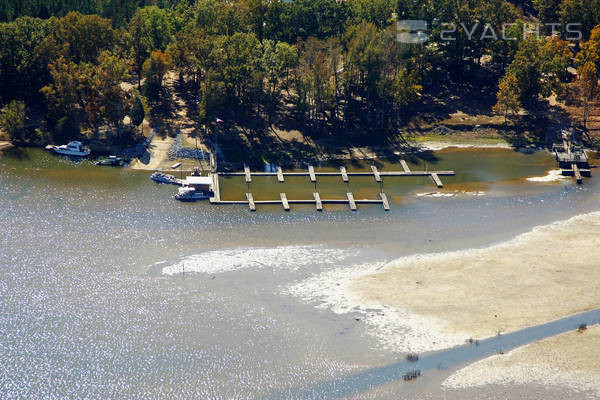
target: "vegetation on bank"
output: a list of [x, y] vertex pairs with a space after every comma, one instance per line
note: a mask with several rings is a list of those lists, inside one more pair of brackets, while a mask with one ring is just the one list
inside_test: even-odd
[[[402, 135], [412, 117], [434, 110], [446, 101], [431, 97], [429, 88], [444, 85], [482, 87], [474, 101], [495, 104], [493, 111], [508, 121], [522, 116], [524, 109], [534, 112], [540, 109], [540, 100], [553, 94], [562, 95], [570, 78], [567, 67], [577, 67], [577, 96], [584, 103], [583, 129], [597, 94], [597, 82], [600, 63], [600, 25], [600, 6], [581, 0], [538, 0], [517, 6], [505, 0], [468, 0], [458, 1], [350, 0], [342, 2], [331, 0], [246, 0], [78, 1], [0, 0], [0, 54], [0, 124], [4, 135], [17, 142], [61, 141], [84, 136], [132, 144], [140, 134], [138, 127], [147, 116], [158, 126], [162, 116], [172, 113], [172, 88], [164, 83], [169, 73], [177, 76], [175, 88], [187, 107], [187, 114], [211, 140], [238, 134], [259, 143], [267, 132], [298, 131], [317, 140], [364, 143], [375, 140], [385, 143]], [[408, 45], [397, 40], [397, 19], [424, 19], [430, 23], [428, 42]], [[548, 26], [541, 27], [541, 36], [523, 33], [532, 16], [522, 11], [532, 9], [541, 23], [562, 23], [555, 27], [557, 35], [551, 37]], [[569, 43], [565, 25], [571, 21], [582, 22], [582, 40]], [[443, 40], [441, 21], [455, 26], [454, 40]], [[480, 39], [491, 31], [501, 36], [504, 23], [510, 40]]]

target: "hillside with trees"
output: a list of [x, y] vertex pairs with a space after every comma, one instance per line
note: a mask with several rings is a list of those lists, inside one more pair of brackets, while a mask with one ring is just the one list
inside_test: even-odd
[[[600, 53], [600, 7], [599, 1], [567, 0], [534, 0], [526, 5], [500, 0], [416, 0], [297, 0], [288, 2], [281, 0], [182, 0], [20, 1], [0, 0], [0, 97], [3, 133], [15, 141], [43, 143], [85, 136], [100, 136], [127, 143], [134, 142], [141, 131], [137, 128], [145, 116], [158, 126], [165, 115], [173, 115], [172, 90], [184, 101], [188, 116], [208, 136], [218, 129], [260, 142], [266, 133], [295, 130], [318, 140], [323, 138], [340, 143], [347, 141], [402, 141], [407, 126], [420, 114], [425, 120], [463, 100], [480, 113], [497, 113], [507, 124], [525, 111], [535, 113], [544, 107], [543, 98], [566, 95], [572, 85], [571, 102], [583, 102], [585, 130], [595, 103]], [[421, 19], [429, 22], [428, 41], [414, 44], [398, 42], [397, 20]], [[554, 36], [549, 35], [548, 26], [542, 26], [541, 35], [523, 34], [525, 24], [537, 20], [543, 23], [557, 23]], [[565, 26], [571, 20], [582, 24], [581, 40], [570, 42]], [[504, 23], [510, 40], [492, 40], [489, 35], [501, 36]], [[443, 31], [454, 23], [453, 40], [445, 40]], [[569, 66], [579, 71], [574, 79], [568, 72]], [[534, 16], [524, 14], [524, 6], [534, 10]], [[224, 121], [224, 125], [215, 127], [216, 119]]]

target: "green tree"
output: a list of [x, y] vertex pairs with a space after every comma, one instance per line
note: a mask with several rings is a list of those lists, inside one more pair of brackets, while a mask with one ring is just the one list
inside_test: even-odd
[[128, 34], [134, 67], [138, 77], [138, 90], [141, 86], [141, 80], [144, 64], [150, 56], [152, 52], [157, 50], [164, 51], [171, 42], [173, 37], [174, 31], [169, 12], [168, 10], [161, 9], [155, 6], [149, 6], [137, 10], [128, 26]]
[[56, 55], [49, 52], [49, 47], [44, 42], [49, 33], [50, 29], [48, 21], [27, 17], [22, 17], [10, 23], [0, 24], [0, 73], [0, 95], [6, 102], [14, 99], [23, 100], [29, 103], [39, 103], [39, 90], [50, 81], [48, 64]]
[[133, 103], [130, 114], [132, 124], [136, 127], [140, 126], [143, 122], [145, 117], [145, 112], [143, 104], [139, 96], [136, 96], [136, 97]]
[[25, 127], [26, 113], [26, 108], [24, 102], [13, 100], [4, 108], [0, 114], [0, 125], [9, 136], [10, 140], [17, 141], [22, 141], [26, 139], [27, 135], [27, 131]]
[[566, 70], [570, 63], [571, 54], [567, 43], [556, 37], [551, 37], [543, 39], [537, 39], [533, 35], [522, 41], [513, 61], [507, 69], [507, 74], [515, 77], [519, 86], [521, 102], [525, 105], [534, 105], [539, 95], [546, 97], [552, 93], [563, 89], [562, 81], [566, 80]]

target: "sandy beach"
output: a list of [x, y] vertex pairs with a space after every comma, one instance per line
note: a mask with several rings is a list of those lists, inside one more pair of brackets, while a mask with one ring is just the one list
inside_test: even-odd
[[7, 141], [0, 141], [0, 151], [9, 149], [9, 148], [13, 147], [12, 143], [11, 143]]
[[424, 351], [441, 349], [464, 343], [469, 337], [478, 339], [539, 324], [572, 314], [600, 307], [600, 270], [597, 263], [600, 258], [600, 211], [534, 229], [509, 241], [484, 248], [434, 254], [423, 254], [398, 259], [383, 266], [369, 265], [331, 271], [308, 279], [292, 287], [290, 292], [309, 301], [321, 301], [320, 307], [328, 307], [338, 312], [363, 311], [370, 333], [378, 337], [385, 348], [395, 351]]
[[519, 384], [537, 384], [547, 386], [556, 386], [571, 389], [579, 392], [588, 391], [600, 397], [600, 364], [598, 360], [600, 356], [600, 326], [596, 325], [581, 332], [577, 331], [570, 332], [521, 347], [503, 355], [495, 355], [470, 365], [456, 372], [443, 382], [443, 386], [447, 388], [471, 388], [494, 384], [510, 385]]

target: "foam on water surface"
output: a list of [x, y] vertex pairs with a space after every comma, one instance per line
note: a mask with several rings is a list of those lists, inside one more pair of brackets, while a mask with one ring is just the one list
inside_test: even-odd
[[356, 255], [356, 251], [345, 249], [336, 249], [319, 246], [279, 246], [270, 248], [266, 247], [246, 247], [209, 251], [189, 256], [176, 263], [162, 269], [163, 274], [170, 275], [178, 274], [183, 271], [210, 274], [228, 272], [253, 268], [257, 269], [268, 268], [288, 270], [297, 270], [302, 267], [317, 265], [331, 265], [342, 261]]

